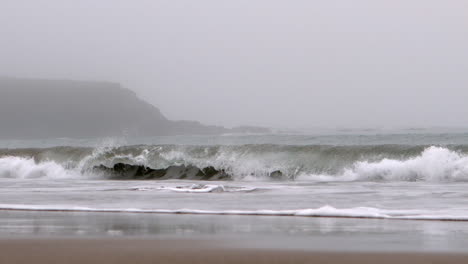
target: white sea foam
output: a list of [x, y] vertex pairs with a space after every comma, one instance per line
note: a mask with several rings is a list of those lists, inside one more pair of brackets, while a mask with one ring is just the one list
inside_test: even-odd
[[67, 170], [60, 165], [52, 161], [41, 162], [39, 163], [35, 162], [33, 158], [11, 157], [2, 157], [0, 160], [0, 178], [30, 179], [35, 178], [44, 178], [55, 179], [74, 178], [79, 177], [81, 174], [72, 170]]
[[289, 216], [312, 217], [333, 217], [356, 218], [383, 219], [408, 220], [428, 220], [451, 221], [468, 221], [468, 214], [461, 214], [457, 215], [442, 211], [412, 210], [394, 210], [365, 207], [345, 208], [341, 209], [330, 206], [325, 206], [313, 209], [283, 210], [209, 210], [187, 209], [150, 209], [128, 208], [97, 208], [77, 206], [45, 205], [29, 205], [7, 204], [0, 204], [0, 210], [42, 211], [87, 212], [120, 213], [118, 212], [135, 213], [176, 214], [193, 214], [216, 215], [245, 215], [268, 216]]
[[225, 192], [226, 190], [223, 185], [210, 185], [194, 184], [190, 186], [163, 187], [165, 186], [158, 188], [161, 190], [167, 190], [176, 192], [197, 193], [202, 193], [221, 192]]
[[407, 160], [402, 161], [386, 159], [379, 162], [372, 163], [368, 162], [359, 162], [355, 164], [353, 168], [345, 172], [345, 176], [352, 177], [362, 180], [370, 179], [368, 180], [379, 179], [391, 181], [417, 181], [421, 180], [428, 181], [468, 181], [468, 157], [441, 147], [429, 147], [420, 156]]
[[336, 175], [325, 175], [303, 174], [298, 177], [299, 180], [339, 181], [419, 181], [442, 182], [451, 182], [468, 181], [468, 156], [440, 147], [429, 147], [423, 151], [420, 155], [406, 160], [384, 159], [376, 162], [362, 161], [357, 162], [350, 168], [344, 169], [342, 174]]
[[190, 186], [184, 186], [168, 187], [162, 186], [157, 188], [157, 189], [162, 190], [166, 190], [175, 192], [188, 193], [211, 193], [232, 192], [251, 192], [257, 190], [257, 188], [245, 187], [236, 187], [230, 186], [218, 185], [206, 184], [208, 185], [200, 184], [194, 184]]

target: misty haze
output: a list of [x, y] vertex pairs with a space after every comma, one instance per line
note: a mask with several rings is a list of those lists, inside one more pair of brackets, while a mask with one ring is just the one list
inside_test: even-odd
[[468, 0], [331, 0], [323, 1], [239, 0], [235, 1], [215, 0], [0, 0], [0, 263], [100, 263], [352, 263], [465, 263], [468, 257]]
[[335, 127], [388, 128], [400, 127], [467, 126], [468, 112], [465, 101], [468, 96], [468, 39], [467, 2], [462, 0], [438, 1], [383, 1], [359, 0], [351, 2], [343, 1], [233, 1], [204, 0], [200, 1], [52, 1], [6, 1], [0, 7], [0, 31], [3, 39], [0, 51], [0, 74], [9, 77], [101, 81], [117, 83], [137, 93], [138, 97], [155, 106], [170, 120], [194, 120], [204, 124], [229, 127], [247, 125], [286, 128]]

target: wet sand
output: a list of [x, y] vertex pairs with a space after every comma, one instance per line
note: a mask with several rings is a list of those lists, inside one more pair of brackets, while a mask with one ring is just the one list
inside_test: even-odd
[[142, 264], [149, 263], [203, 263], [207, 264], [214, 263], [297, 263], [341, 263], [360, 264], [364, 263], [397, 264], [409, 263], [413, 264], [440, 263], [448, 264], [453, 263], [468, 263], [468, 254], [403, 253], [351, 252], [322, 252], [291, 250], [259, 249], [251, 249], [239, 247], [228, 246], [208, 240], [167, 240], [126, 238], [122, 239], [85, 239], [0, 239], [0, 263], [33, 263], [37, 264], [66, 263], [72, 264], [79, 263], [98, 263], [102, 264], [111, 263], [119, 264], [128, 263]]

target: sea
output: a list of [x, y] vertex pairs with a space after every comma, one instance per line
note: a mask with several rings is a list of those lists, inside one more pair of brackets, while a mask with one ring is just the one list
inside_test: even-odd
[[[168, 239], [206, 239], [226, 241], [253, 248], [273, 247], [312, 250], [468, 252], [468, 131], [401, 130], [388, 132], [370, 131], [344, 131], [310, 134], [291, 133], [206, 136], [122, 137], [85, 139], [9, 140], [0, 141], [0, 237], [138, 237]], [[175, 174], [163, 179], [132, 180], [110, 176], [93, 169], [101, 165], [111, 168], [118, 163], [143, 166], [153, 169], [164, 169], [175, 166], [211, 167], [226, 173], [231, 178], [224, 180], [194, 180]], [[271, 177], [273, 172], [281, 172], [281, 177]]]

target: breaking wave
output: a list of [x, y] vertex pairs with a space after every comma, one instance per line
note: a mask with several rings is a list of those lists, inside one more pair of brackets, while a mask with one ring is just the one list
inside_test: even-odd
[[62, 166], [53, 161], [49, 161], [37, 162], [32, 158], [14, 157], [4, 157], [0, 159], [0, 178], [15, 178], [24, 179], [43, 178], [60, 179], [60, 178], [64, 179], [78, 177], [80, 176], [80, 173], [72, 170], [67, 170]]
[[[269, 180], [273, 178], [277, 180], [320, 181], [421, 181], [444, 182], [468, 181], [468, 145], [436, 146], [386, 145], [364, 146], [334, 146], [316, 145], [308, 146], [262, 145], [220, 146], [139, 145], [139, 146], [106, 147], [98, 148], [64, 147], [37, 149], [0, 149], [0, 178], [53, 178], [62, 179], [82, 177], [108, 177], [117, 163], [127, 165], [132, 169], [157, 170], [162, 179], [175, 178], [184, 178], [189, 170], [198, 175], [208, 169], [229, 176], [224, 178], [210, 178], [209, 174], [204, 174], [204, 180], [229, 178], [231, 180]], [[105, 173], [95, 169], [99, 166], [109, 168]], [[177, 173], [166, 174], [170, 170]], [[118, 179], [119, 175], [114, 175], [113, 179]]]

